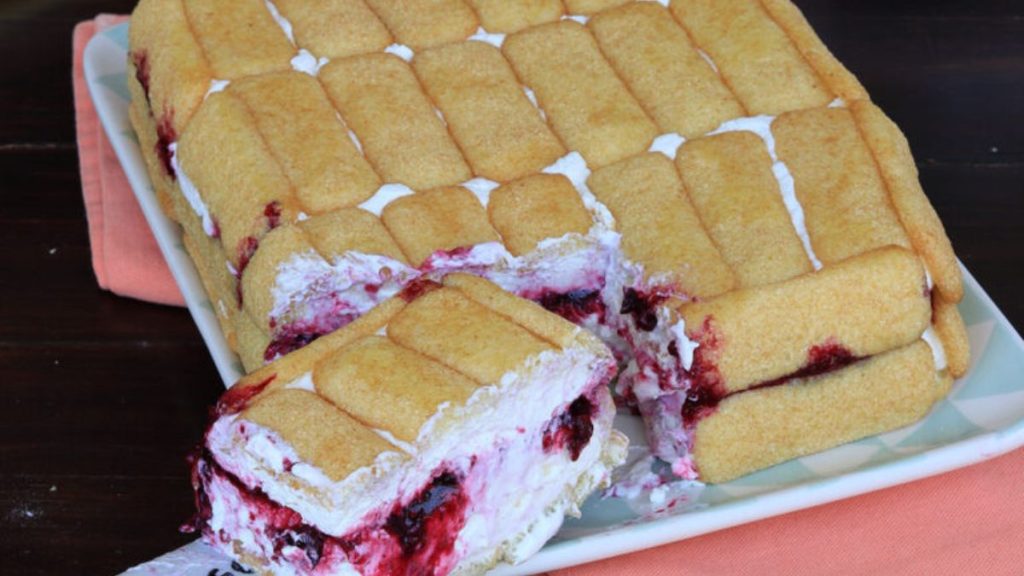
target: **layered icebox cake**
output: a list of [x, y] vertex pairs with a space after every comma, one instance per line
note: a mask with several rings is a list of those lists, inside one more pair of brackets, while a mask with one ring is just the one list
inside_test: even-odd
[[615, 409], [608, 384], [617, 370], [613, 356], [596, 337], [526, 301], [517, 298], [477, 277], [455, 274], [438, 283], [421, 279], [346, 327], [245, 377], [222, 396], [192, 469], [198, 511], [193, 525], [215, 546], [267, 574], [410, 574], [479, 573], [501, 561], [520, 562], [540, 548], [591, 491], [608, 484], [611, 469], [625, 459], [626, 438], [611, 427]]
[[257, 374], [357, 323], [410, 287], [458, 273], [481, 277], [586, 329], [610, 347], [620, 369], [612, 388], [619, 408], [642, 415], [652, 454], [677, 477], [718, 483], [811, 452], [908, 424], [920, 418], [968, 366], [967, 338], [956, 306], [963, 295], [959, 267], [942, 225], [922, 190], [907, 142], [852, 74], [831, 55], [794, 5], [785, 0], [559, 1], [413, 0], [142, 0], [132, 16], [130, 58], [131, 114], [157, 195], [180, 226], [226, 336], [248, 371]]

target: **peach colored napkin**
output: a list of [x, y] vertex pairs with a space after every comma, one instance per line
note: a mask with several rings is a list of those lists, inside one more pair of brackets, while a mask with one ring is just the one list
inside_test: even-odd
[[[689, 575], [906, 575], [1024, 575], [1024, 450], [1018, 450], [991, 461], [917, 482], [612, 559], [555, 572], [551, 576]], [[106, 27], [123, 21], [123, 17], [102, 16], [76, 26], [74, 38], [74, 77], [79, 149], [83, 186], [93, 253], [93, 265], [100, 285], [120, 295], [162, 303], [182, 304], [181, 298], [111, 148], [106, 141], [85, 87], [81, 62], [82, 49], [90, 37]]]
[[73, 32], [73, 78], [77, 136], [83, 194], [88, 221], [93, 267], [99, 286], [119, 295], [165, 304], [183, 305], [184, 301], [145, 220], [127, 180], [100, 124], [85, 83], [82, 60], [85, 44], [97, 33], [126, 20], [126, 16], [100, 15], [95, 19], [79, 23]]

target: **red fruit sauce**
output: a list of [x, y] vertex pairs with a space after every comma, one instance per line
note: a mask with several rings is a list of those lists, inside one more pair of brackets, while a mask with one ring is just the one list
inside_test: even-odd
[[586, 396], [581, 396], [569, 405], [568, 409], [552, 419], [545, 427], [542, 443], [544, 451], [548, 453], [564, 449], [569, 451], [572, 461], [576, 461], [582, 451], [589, 442], [593, 433], [593, 415], [596, 407]]

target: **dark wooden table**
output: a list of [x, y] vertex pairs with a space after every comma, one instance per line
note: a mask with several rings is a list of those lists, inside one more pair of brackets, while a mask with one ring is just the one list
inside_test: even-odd
[[[78, 173], [70, 79], [72, 26], [100, 12], [128, 13], [134, 0], [0, 0], [0, 104], [0, 190], [0, 457], [0, 574], [114, 574], [191, 540], [176, 529], [189, 516], [192, 506], [184, 455], [200, 438], [207, 409], [223, 387], [187, 311], [124, 299], [99, 290], [93, 275]], [[923, 184], [945, 224], [959, 255], [1019, 331], [1024, 323], [1024, 1], [874, 1], [797, 0], [814, 26], [837, 56], [861, 79], [875, 100], [905, 130], [917, 158]]]

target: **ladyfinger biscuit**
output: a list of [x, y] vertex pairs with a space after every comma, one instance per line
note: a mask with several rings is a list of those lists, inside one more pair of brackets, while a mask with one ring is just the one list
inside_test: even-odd
[[810, 26], [797, 6], [789, 0], [761, 0], [761, 4], [778, 26], [783, 29], [800, 52], [833, 94], [847, 102], [869, 98], [867, 92], [854, 75], [847, 70], [832, 54]]
[[539, 337], [559, 347], [567, 347], [574, 343], [582, 342], [597, 349], [603, 346], [597, 338], [578, 328], [573, 324], [556, 315], [550, 313], [532, 301], [517, 297], [499, 287], [493, 283], [471, 274], [463, 273], [454, 273], [444, 277], [442, 285], [460, 290], [464, 296], [510, 319]]
[[540, 241], [550, 238], [557, 238], [569, 233], [586, 234], [593, 222], [578, 193], [568, 179], [561, 175], [537, 174], [500, 186], [491, 193], [487, 209], [492, 223], [503, 239], [505, 245], [512, 254], [518, 256], [533, 251]]
[[724, 399], [697, 423], [693, 441], [693, 456], [702, 481], [712, 483], [724, 482], [762, 468], [906, 425], [922, 418], [938, 397], [936, 390], [942, 386], [927, 345], [919, 341], [898, 349], [861, 361], [835, 372], [735, 394]]
[[565, 150], [525, 95], [511, 68], [498, 49], [481, 42], [463, 42], [435, 48], [419, 53], [413, 61], [413, 66], [427, 92], [443, 113], [451, 132], [476, 175], [501, 182], [505, 182], [539, 171], [565, 154]]
[[164, 162], [163, 176], [171, 177], [166, 147], [180, 135], [194, 112], [202, 102], [214, 75], [206, 56], [194, 35], [182, 2], [168, 2], [157, 0], [141, 0], [133, 12], [129, 32], [129, 86], [136, 84], [142, 93], [133, 93], [133, 109], [138, 100], [140, 117], [151, 116], [156, 130], [162, 132], [159, 136], [162, 149], [158, 154]]
[[835, 98], [781, 27], [774, 21], [758, 0], [674, 0], [670, 5], [670, 10], [702, 50], [709, 55], [728, 85], [750, 114], [776, 114], [786, 111], [826, 105]]
[[899, 129], [879, 108], [869, 101], [855, 101], [850, 103], [850, 109], [864, 139], [871, 151], [887, 187], [892, 204], [914, 248], [924, 260], [937, 290], [944, 300], [957, 303], [964, 296], [961, 274], [953, 249], [939, 218], [920, 185], [917, 169], [907, 141]]
[[677, 153], [676, 164], [689, 196], [710, 236], [737, 277], [741, 288], [780, 281], [812, 271], [812, 265], [794, 228], [789, 214], [780, 196], [779, 187], [772, 170], [772, 161], [761, 139], [751, 132], [728, 132], [683, 143]]
[[779, 160], [785, 163], [793, 177], [796, 195], [804, 211], [806, 226], [814, 252], [822, 263], [827, 265], [881, 246], [896, 245], [909, 248], [911, 243], [894, 209], [884, 182], [870, 151], [863, 141], [850, 111], [843, 108], [821, 108], [782, 114], [771, 124]]
[[368, 429], [347, 413], [316, 393], [305, 390], [283, 389], [259, 395], [242, 413], [243, 418], [272, 431], [285, 438], [305, 462], [313, 464], [334, 480], [341, 480], [358, 469], [372, 464], [379, 453], [390, 450], [392, 446]]
[[408, 264], [408, 260], [379, 218], [364, 210], [352, 208], [337, 210], [310, 218], [298, 223], [298, 227], [304, 231], [309, 241], [319, 254], [327, 258], [335, 258], [353, 251], [369, 254], [378, 254]]
[[627, 259], [642, 266], [648, 279], [661, 278], [691, 298], [705, 298], [731, 290], [736, 286], [736, 278], [709, 237], [687, 196], [677, 173], [670, 160], [660, 154], [644, 154], [595, 171], [588, 181], [591, 191], [614, 215], [618, 231], [622, 234], [622, 250]]
[[273, 71], [289, 69], [291, 59], [295, 54], [295, 48], [271, 14], [263, 0], [221, 0], [215, 3], [204, 0], [182, 0], [189, 24], [209, 63], [216, 79], [232, 80], [246, 76]]
[[508, 37], [503, 46], [504, 53], [510, 60], [520, 79], [534, 91], [553, 128], [568, 148], [580, 152], [591, 168], [603, 166], [646, 150], [657, 133], [657, 129], [602, 56], [594, 39], [584, 27], [574, 21], [561, 21], [525, 30]]
[[471, 35], [479, 25], [472, 10], [460, 0], [366, 0], [367, 4], [372, 8], [399, 42], [417, 50], [464, 39]]
[[291, 183], [302, 211], [310, 215], [359, 204], [369, 198], [380, 185], [380, 180], [348, 136], [347, 131], [318, 82], [307, 74], [290, 71], [256, 76], [233, 82], [229, 89], [242, 100], [252, 114], [265, 143]]
[[540, 338], [503, 316], [468, 298], [459, 291], [451, 288], [438, 288], [418, 298], [392, 319], [387, 331], [388, 337], [403, 346], [417, 351], [480, 382], [497, 382], [506, 373], [515, 368], [523, 357], [534, 355], [554, 348], [552, 344]]
[[397, 57], [387, 54], [372, 54], [333, 61], [322, 69], [319, 76], [336, 108], [340, 111], [346, 123], [356, 134], [367, 158], [384, 181], [402, 183], [414, 189], [425, 189], [462, 182], [472, 177], [470, 170], [409, 66]]
[[211, 95], [197, 112], [178, 143], [177, 152], [181, 179], [184, 173], [200, 194], [212, 219], [213, 235], [219, 235], [230, 262], [236, 270], [242, 270], [256, 248], [260, 237], [279, 223], [293, 220], [299, 209], [293, 197], [291, 184], [269, 151], [251, 113], [242, 101], [228, 90]]
[[459, 373], [417, 352], [400, 346], [383, 336], [372, 336], [355, 342], [318, 364], [314, 372], [317, 392], [328, 400], [368, 426], [387, 430], [400, 440], [414, 442], [420, 429], [444, 401], [462, 405], [478, 387], [478, 383]]
[[664, 7], [652, 2], [637, 2], [596, 14], [588, 23], [603, 53], [658, 126], [662, 132], [676, 132], [688, 138], [709, 132], [728, 119], [745, 116], [743, 108]]
[[460, 186], [430, 190], [401, 198], [387, 205], [382, 212], [381, 219], [403, 251], [414, 265], [422, 264], [430, 255], [439, 250], [451, 250], [486, 242], [500, 241], [500, 237], [487, 220], [486, 212], [472, 193]]
[[391, 35], [383, 24], [362, 0], [318, 0], [314, 2], [306, 0], [272, 0], [279, 11], [292, 25], [295, 42], [299, 47], [306, 49], [318, 57], [339, 58], [382, 50], [393, 42]]
[[946, 363], [947, 372], [954, 378], [958, 378], [966, 374], [970, 364], [970, 347], [965, 325], [956, 304], [945, 300], [938, 294], [933, 294], [933, 325], [941, 343]]
[[561, 0], [466, 0], [476, 12], [483, 28], [492, 33], [513, 33], [528, 27], [558, 20], [565, 13]]
[[739, 290], [703, 302], [685, 303], [677, 309], [684, 321], [687, 337], [698, 343], [690, 372], [695, 388], [720, 397], [753, 386], [796, 374], [815, 373], [905, 345], [921, 337], [932, 316], [923, 267], [914, 253], [899, 247], [885, 247], [787, 281]]
[[630, 0], [563, 0], [570, 14], [574, 14], [587, 15], [595, 13], [606, 9], [625, 4]]

